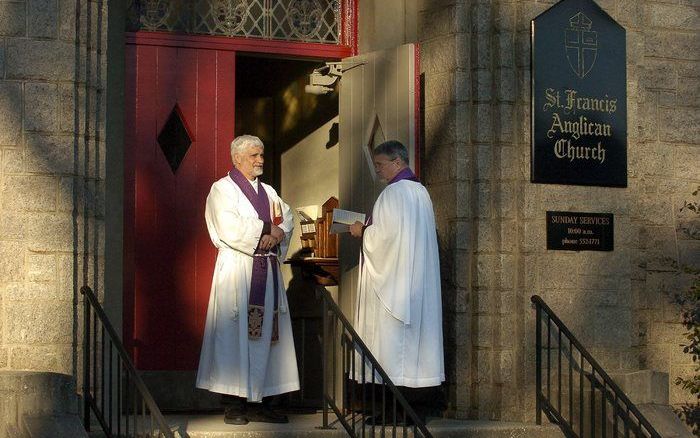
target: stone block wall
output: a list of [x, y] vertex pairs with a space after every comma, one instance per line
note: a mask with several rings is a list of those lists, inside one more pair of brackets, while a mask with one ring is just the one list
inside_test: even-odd
[[478, 333], [471, 324], [477, 322], [472, 316], [475, 304], [471, 298], [471, 284], [474, 278], [475, 247], [472, 236], [474, 229], [468, 220], [475, 197], [472, 175], [475, 151], [469, 143], [474, 127], [467, 122], [471, 109], [470, 103], [473, 95], [472, 73], [468, 65], [473, 56], [469, 51], [469, 4], [465, 1], [425, 1], [420, 3], [417, 34], [421, 47], [421, 71], [424, 89], [424, 135], [422, 179], [430, 191], [435, 210], [439, 241], [443, 300], [443, 329], [449, 414], [464, 418], [473, 416], [471, 399], [474, 395], [476, 386], [473, 364], [479, 353], [475, 348]]
[[[677, 345], [684, 341], [677, 311], [663, 291], [684, 286], [673, 263], [700, 264], [699, 218], [679, 209], [700, 183], [697, 167], [700, 132], [700, 5], [694, 0], [600, 0], [600, 6], [627, 29], [628, 121], [628, 185], [627, 189], [530, 184], [530, 20], [553, 4], [555, 0], [362, 0], [359, 7], [389, 10], [386, 1], [400, 6], [402, 24], [383, 36], [381, 19], [372, 22], [378, 47], [360, 37], [362, 51], [417, 41], [421, 44], [421, 68], [425, 90], [423, 180], [429, 188], [435, 206], [441, 256], [445, 345], [450, 414], [462, 418], [528, 420], [534, 417], [534, 316], [529, 295], [540, 294], [607, 369], [621, 371], [649, 368], [669, 373], [669, 380], [693, 372], [690, 360]], [[77, 375], [80, 355], [79, 286], [89, 284], [101, 295], [104, 275], [105, 161], [105, 64], [106, 0], [0, 0], [0, 370], [42, 370]], [[615, 251], [610, 253], [547, 251], [545, 245], [545, 213], [548, 209], [614, 213], [615, 217]], [[679, 404], [686, 396], [671, 383], [670, 402]]]
[[51, 371], [77, 376], [80, 356], [80, 286], [87, 284], [102, 293], [104, 241], [103, 222], [104, 214], [105, 146], [104, 137], [104, 103], [107, 1], [57, 0], [1, 1], [0, 6], [0, 370], [22, 370]]
[[700, 268], [700, 216], [681, 208], [685, 201], [694, 200], [691, 193], [700, 186], [699, 158], [700, 154], [700, 3], [680, 1], [678, 5], [667, 2], [646, 2], [643, 6], [619, 11], [618, 16], [628, 27], [628, 42], [639, 58], [628, 61], [630, 95], [634, 97], [630, 123], [637, 146], [630, 158], [634, 175], [630, 202], [631, 246], [630, 280], [633, 315], [633, 345], [639, 353], [639, 367], [669, 372], [669, 401], [674, 406], [690, 399], [688, 393], [672, 383], [677, 376], [689, 377], [695, 372], [689, 355], [683, 353], [680, 344], [685, 343], [677, 306], [669, 302], [669, 294], [688, 287], [688, 278], [678, 274], [678, 265]]
[[[700, 183], [699, 169], [700, 10], [696, 1], [600, 0], [598, 4], [627, 30], [628, 126], [628, 188], [610, 188], [530, 184], [530, 21], [556, 1], [512, 0], [423, 0], [419, 5], [418, 30], [424, 78], [425, 108], [424, 178], [435, 205], [441, 253], [446, 358], [451, 411], [455, 416], [488, 419], [529, 420], [534, 419], [534, 311], [530, 304], [530, 295], [539, 293], [607, 369], [620, 371], [650, 368], [669, 373], [672, 404], [688, 398], [672, 383], [677, 375], [688, 375], [692, 369], [690, 358], [678, 347], [683, 340], [678, 311], [661, 290], [680, 286], [682, 280], [669, 260], [699, 266], [698, 217], [678, 210]], [[614, 213], [615, 220], [615, 251], [609, 253], [546, 251], [545, 211], [549, 210]]]
[[55, 415], [71, 415], [75, 417], [80, 413], [79, 400], [76, 394], [75, 382], [68, 375], [45, 372], [19, 371], [0, 371], [0, 436], [5, 437], [32, 436], [27, 433], [24, 423], [27, 417], [37, 417]]

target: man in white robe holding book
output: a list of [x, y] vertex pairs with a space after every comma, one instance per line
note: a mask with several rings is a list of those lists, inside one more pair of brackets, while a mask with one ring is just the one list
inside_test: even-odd
[[218, 250], [207, 315], [196, 386], [222, 395], [222, 401], [227, 405], [224, 419], [226, 423], [242, 425], [252, 421], [283, 423], [288, 421], [287, 417], [274, 412], [269, 405], [269, 396], [299, 390], [299, 382], [290, 316], [278, 260], [285, 258], [293, 226], [293, 218], [290, 207], [281, 200], [272, 187], [259, 181], [263, 168], [263, 144], [258, 137], [244, 135], [236, 138], [231, 145], [231, 155], [234, 167], [227, 175], [214, 183], [207, 198], [205, 217], [211, 240]]
[[[408, 166], [409, 159], [406, 148], [399, 141], [388, 141], [377, 146], [372, 153], [376, 174], [388, 184], [376, 200], [371, 215], [366, 224], [356, 222], [349, 228], [353, 236], [362, 239], [362, 252], [360, 256], [360, 273], [355, 322], [355, 328], [394, 384], [406, 395], [411, 393], [410, 388], [422, 388], [438, 386], [445, 380], [442, 325], [442, 312], [438, 246], [433, 208], [428, 192]], [[371, 382], [371, 375], [367, 375], [364, 382]]]

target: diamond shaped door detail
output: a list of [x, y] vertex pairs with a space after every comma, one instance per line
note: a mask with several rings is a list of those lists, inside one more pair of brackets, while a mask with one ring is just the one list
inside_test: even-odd
[[[137, 369], [153, 371], [190, 371], [197, 370], [217, 249], [212, 245], [204, 220], [206, 200], [212, 183], [231, 169], [230, 144], [235, 122], [235, 55], [234, 51], [152, 45], [127, 44], [125, 50], [129, 65], [125, 79], [126, 125], [124, 145], [124, 268], [123, 327], [124, 343]], [[175, 4], [190, 3], [178, 0]]]
[[186, 154], [192, 142], [192, 137], [188, 129], [179, 107], [176, 103], [157, 138], [157, 140], [174, 174], [175, 173]]

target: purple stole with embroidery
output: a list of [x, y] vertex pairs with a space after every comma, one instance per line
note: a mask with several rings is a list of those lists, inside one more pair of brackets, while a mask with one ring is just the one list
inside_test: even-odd
[[[250, 339], [257, 339], [261, 338], [264, 315], [268, 259], [272, 268], [272, 273], [274, 289], [274, 307], [272, 337], [273, 342], [279, 340], [278, 317], [278, 309], [279, 291], [277, 265], [277, 258], [273, 255], [264, 256], [257, 255], [253, 257], [253, 264], [249, 297], [248, 302], [248, 334]], [[240, 171], [234, 168], [229, 173], [230, 177], [241, 190], [258, 214], [258, 218], [265, 223], [272, 223], [270, 212], [270, 204], [266, 191], [259, 182], [257, 194], [250, 182]], [[262, 250], [256, 250], [256, 254], [264, 254]]]

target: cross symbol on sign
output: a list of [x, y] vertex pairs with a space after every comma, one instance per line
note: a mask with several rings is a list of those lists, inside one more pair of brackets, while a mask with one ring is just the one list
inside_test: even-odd
[[584, 14], [580, 12], [569, 19], [569, 28], [565, 30], [565, 46], [567, 59], [572, 70], [581, 78], [585, 77], [591, 70], [596, 61], [597, 53], [597, 32], [590, 30], [593, 22]]

